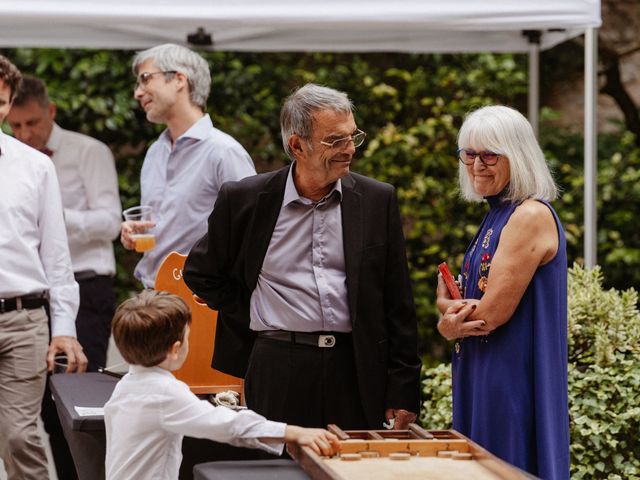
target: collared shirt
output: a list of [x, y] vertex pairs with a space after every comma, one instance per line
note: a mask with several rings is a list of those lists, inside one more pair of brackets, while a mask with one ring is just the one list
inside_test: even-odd
[[155, 218], [156, 247], [145, 253], [135, 269], [135, 276], [147, 287], [153, 287], [157, 271], [164, 258], [173, 251], [186, 255], [195, 243], [207, 232], [207, 219], [212, 210], [221, 186], [226, 181], [237, 180], [256, 174], [251, 158], [241, 145], [232, 137], [213, 127], [209, 115], [204, 115], [172, 144], [168, 130], [164, 131], [148, 151], [141, 172], [141, 204], [153, 206]]
[[75, 336], [75, 321], [79, 304], [79, 288], [74, 279], [64, 224], [60, 192], [54, 166], [48, 157], [0, 131], [0, 298], [10, 298], [48, 291], [51, 314], [52, 336]]
[[257, 331], [277, 329], [302, 332], [323, 331], [350, 332], [351, 326], [348, 308], [341, 209], [342, 185], [339, 179], [331, 190], [321, 201], [315, 202], [299, 195], [293, 180], [294, 164], [290, 169], [286, 184], [283, 202], [258, 279], [257, 285], [250, 299], [250, 328]]
[[183, 435], [199, 438], [205, 438], [238, 446], [261, 449], [277, 455], [282, 453], [283, 443], [262, 443], [259, 438], [284, 438], [286, 424], [270, 421], [250, 410], [236, 412], [224, 407], [214, 407], [211, 403], [197, 398], [186, 384], [176, 379], [171, 372], [159, 367], [148, 368], [132, 365], [128, 373], [118, 383], [104, 409], [107, 446], [105, 463], [107, 480], [136, 479], [177, 479], [182, 456], [181, 447]]
[[121, 206], [118, 189], [118, 182], [113, 155], [106, 145], [97, 140], [82, 134], [65, 130], [54, 124], [46, 146], [53, 152], [51, 157], [55, 166], [61, 192], [72, 263], [75, 272], [92, 270], [101, 275], [114, 275], [116, 267], [113, 246], [113, 240], [120, 234]]

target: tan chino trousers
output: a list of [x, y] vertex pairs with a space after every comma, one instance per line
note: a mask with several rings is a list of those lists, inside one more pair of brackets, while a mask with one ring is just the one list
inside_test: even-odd
[[37, 429], [37, 425], [46, 378], [46, 356], [49, 337], [47, 317], [44, 308], [29, 310], [18, 310], [0, 314], [0, 457], [3, 459], [9, 480], [40, 480], [48, 478], [47, 460], [43, 444]]

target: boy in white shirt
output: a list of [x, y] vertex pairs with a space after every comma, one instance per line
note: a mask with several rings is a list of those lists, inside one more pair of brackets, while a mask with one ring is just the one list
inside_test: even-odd
[[189, 308], [179, 297], [165, 292], [146, 290], [124, 302], [116, 310], [112, 325], [114, 339], [124, 359], [131, 364], [129, 373], [120, 380], [105, 407], [106, 446], [106, 479], [177, 479], [182, 456], [181, 445], [184, 434], [250, 448], [259, 448], [275, 454], [281, 454], [286, 441], [310, 446], [317, 454], [331, 455], [339, 449], [338, 438], [326, 430], [304, 428], [270, 421], [250, 410], [236, 412], [225, 407], [216, 407], [194, 395], [186, 384], [176, 379], [171, 372], [180, 368], [186, 359], [191, 315]]

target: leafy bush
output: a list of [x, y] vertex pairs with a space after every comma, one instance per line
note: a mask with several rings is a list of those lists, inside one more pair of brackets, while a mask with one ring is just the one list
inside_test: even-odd
[[420, 422], [425, 428], [432, 429], [448, 429], [452, 428], [452, 384], [451, 365], [443, 363], [431, 368], [423, 368], [423, 402], [420, 417]]
[[[603, 289], [603, 276], [599, 267], [589, 270], [576, 265], [569, 270], [568, 322], [569, 326], [569, 403], [571, 435], [571, 478], [640, 479], [640, 348], [640, 313], [637, 307], [638, 293], [633, 289], [623, 291]], [[424, 399], [421, 422], [427, 429], [451, 428], [451, 374], [449, 365], [441, 364], [423, 371]]]
[[640, 378], [640, 314], [637, 308], [638, 294], [634, 289], [623, 291], [602, 289], [603, 278], [599, 266], [589, 271], [575, 266], [570, 271], [569, 294], [569, 389], [570, 400], [572, 472], [573, 478], [605, 478], [640, 479]]
[[638, 293], [634, 288], [623, 291], [612, 289], [606, 290], [602, 288], [603, 276], [600, 267], [585, 269], [575, 266], [569, 270], [570, 274], [568, 303], [569, 351], [569, 363], [581, 371], [593, 365], [606, 367], [640, 355], [640, 316], [637, 309]]
[[605, 478], [614, 479], [640, 479], [640, 441], [638, 437], [640, 426], [640, 358], [634, 356], [604, 367], [596, 364], [590, 366], [582, 371], [571, 364], [569, 372], [570, 398], [572, 478], [579, 479]]

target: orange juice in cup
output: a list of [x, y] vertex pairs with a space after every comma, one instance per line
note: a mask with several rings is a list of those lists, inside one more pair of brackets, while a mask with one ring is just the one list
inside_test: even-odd
[[155, 235], [153, 232], [153, 210], [151, 206], [142, 205], [130, 208], [124, 211], [123, 215], [126, 221], [131, 223], [132, 230], [131, 237], [134, 243], [134, 247], [135, 251], [141, 253], [153, 249], [156, 244]]
[[148, 233], [141, 234], [134, 234], [130, 236], [134, 239], [135, 245], [135, 251], [141, 253], [150, 250], [154, 248], [156, 244], [155, 235]]

